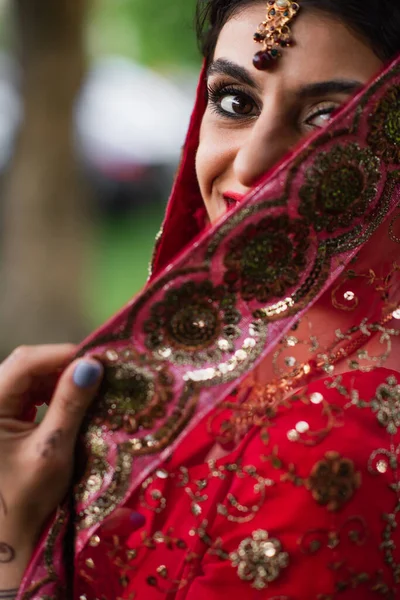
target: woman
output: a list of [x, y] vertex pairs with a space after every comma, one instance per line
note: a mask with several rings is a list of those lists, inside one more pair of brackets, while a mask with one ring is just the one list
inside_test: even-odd
[[[400, 265], [399, 258], [400, 68], [398, 63], [400, 20], [399, 8], [388, 2], [311, 0], [258, 2], [209, 0], [204, 9], [212, 27], [204, 40], [205, 67], [182, 161], [153, 263], [153, 278], [143, 293], [79, 348], [84, 360], [71, 363], [61, 376], [46, 417], [38, 429], [29, 424], [29, 407], [52, 389], [55, 374], [69, 362], [74, 351], [70, 346], [21, 349], [3, 364], [0, 383], [2, 426], [0, 481], [0, 598], [131, 598], [193, 600], [229, 596], [286, 600], [395, 598], [400, 586], [400, 555], [397, 516], [400, 509], [398, 467], [400, 412]], [[70, 478], [73, 443], [92, 397], [98, 395], [84, 423], [87, 460], [76, 465], [74, 494], [62, 505]], [[34, 545], [35, 549], [18, 593], [17, 589]], [[106, 372], [98, 392], [102, 369]]]

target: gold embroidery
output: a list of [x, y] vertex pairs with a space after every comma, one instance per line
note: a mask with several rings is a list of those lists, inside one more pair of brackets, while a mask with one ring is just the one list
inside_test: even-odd
[[289, 562], [289, 557], [287, 553], [282, 551], [281, 543], [276, 538], [270, 538], [268, 532], [263, 530], [257, 530], [253, 532], [252, 536], [243, 540], [236, 551], [230, 554], [230, 559], [233, 567], [237, 567], [238, 577], [244, 581], [252, 581], [252, 587], [258, 590], [267, 588], [268, 584], [276, 580], [280, 575], [282, 570], [288, 566]]
[[236, 307], [236, 296], [228, 292], [227, 288], [223, 286], [213, 286], [209, 280], [198, 282], [192, 281], [171, 289], [166, 293], [162, 301], [154, 304], [151, 310], [151, 317], [144, 323], [144, 330], [146, 334], [146, 344], [153, 352], [155, 357], [159, 359], [169, 359], [172, 363], [183, 364], [191, 364], [199, 367], [210, 362], [220, 361], [223, 355], [234, 350], [233, 340], [240, 336], [238, 325], [242, 318]]
[[[380, 178], [380, 161], [370, 149], [362, 149], [358, 144], [352, 143], [346, 146], [338, 145], [327, 151], [320, 153], [314, 162], [313, 168], [306, 172], [306, 182], [299, 192], [302, 201], [299, 211], [317, 231], [325, 231], [333, 233], [341, 228], [348, 228], [354, 225], [355, 220], [365, 215], [377, 193], [377, 184]], [[354, 236], [353, 243], [355, 247], [359, 245], [358, 237]], [[340, 237], [335, 240], [338, 247], [336, 251], [340, 248]]]
[[377, 388], [375, 398], [372, 400], [371, 405], [373, 412], [377, 413], [377, 418], [380, 424], [384, 427], [390, 435], [395, 435], [400, 427], [400, 386], [395, 377], [389, 377], [386, 382]]
[[[62, 533], [65, 527], [65, 523], [66, 515], [64, 510], [59, 509], [53, 525], [49, 533], [44, 550], [44, 561], [47, 572], [47, 576], [31, 584], [29, 588], [23, 595], [22, 600], [29, 600], [35, 596], [43, 587], [51, 583], [55, 584], [58, 589], [59, 581], [54, 562], [55, 558], [55, 551], [56, 545], [59, 541], [59, 537]], [[52, 600], [50, 596], [45, 596], [42, 598], [49, 598]]]
[[303, 220], [290, 220], [286, 214], [276, 217], [266, 217], [253, 224], [248, 225], [242, 233], [231, 241], [228, 251], [224, 259], [224, 265], [226, 269], [224, 280], [232, 292], [239, 293], [245, 301], [256, 299], [261, 303], [268, 303], [271, 299], [283, 296], [288, 290], [298, 283], [300, 275], [306, 264], [306, 254], [309, 247], [309, 229]]
[[385, 96], [381, 99], [374, 112], [369, 119], [370, 132], [367, 139], [368, 143], [373, 149], [385, 162], [399, 164], [400, 162], [400, 86], [396, 85], [386, 91]]

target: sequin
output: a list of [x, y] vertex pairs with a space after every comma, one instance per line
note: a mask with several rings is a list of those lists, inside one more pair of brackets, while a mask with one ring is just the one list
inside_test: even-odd
[[[370, 149], [362, 149], [356, 144], [352, 143], [345, 146], [336, 146], [326, 152], [321, 152], [315, 161], [313, 166], [306, 174], [306, 182], [300, 190], [299, 194], [302, 201], [299, 210], [300, 214], [319, 231], [335, 232], [340, 228], [349, 228], [354, 222], [356, 218], [364, 216], [368, 209], [370, 203], [376, 196], [378, 182], [380, 177], [379, 168], [379, 160]], [[360, 243], [358, 239], [354, 239], [355, 246]]]
[[289, 440], [289, 441], [294, 442], [298, 441], [300, 438], [299, 432], [294, 429], [288, 432], [287, 436]]
[[312, 394], [311, 393], [310, 400], [312, 404], [318, 405], [322, 403], [324, 399], [323, 395], [321, 393], [317, 392]]
[[295, 366], [297, 362], [295, 358], [296, 357], [286, 357], [285, 360], [285, 364], [289, 367], [293, 367]]
[[378, 472], [382, 474], [386, 473], [388, 469], [388, 464], [387, 462], [383, 460], [379, 460], [377, 463], [376, 467]]
[[374, 112], [369, 119], [370, 132], [367, 139], [368, 143], [373, 149], [377, 155], [382, 157], [385, 162], [399, 164], [400, 162], [400, 86], [396, 85], [386, 92], [385, 96], [378, 104]]
[[162, 301], [154, 304], [151, 311], [151, 318], [145, 322], [144, 327], [146, 334], [146, 344], [153, 352], [155, 357], [165, 358], [167, 352], [169, 361], [179, 364], [192, 364], [199, 367], [203, 364], [213, 362], [221, 358], [223, 353], [234, 350], [232, 340], [236, 339], [240, 333], [238, 326], [241, 320], [240, 314], [236, 309], [236, 298], [223, 286], [213, 286], [210, 281], [196, 282], [192, 281], [168, 290]]
[[388, 433], [392, 435], [396, 434], [400, 425], [400, 387], [395, 377], [389, 377], [386, 382], [377, 388], [375, 398], [372, 400], [371, 405], [372, 410], [377, 414], [377, 418], [380, 424], [385, 427]]
[[354, 300], [355, 296], [354, 292], [350, 291], [348, 291], [344, 293], [344, 299], [348, 301], [350, 301]]
[[309, 244], [308, 238], [309, 232], [308, 227], [301, 221], [290, 221], [286, 214], [278, 217], [268, 217], [261, 219], [260, 223], [248, 225], [243, 233], [232, 241], [224, 260], [226, 271], [223, 279], [232, 292], [239, 292], [246, 301], [255, 299], [262, 303], [266, 303], [272, 299], [281, 296], [298, 282], [300, 273], [306, 263], [306, 254]]
[[300, 421], [302, 422], [297, 423], [296, 428], [295, 428], [297, 432], [301, 434], [306, 432], [309, 431], [310, 427], [308, 423], [304, 421]]
[[237, 572], [240, 580], [252, 582], [252, 587], [258, 590], [266, 589], [269, 583], [275, 581], [280, 575], [282, 570], [288, 566], [289, 562], [289, 557], [287, 553], [282, 551], [282, 547], [280, 541], [274, 538], [270, 538], [268, 532], [263, 530], [257, 530], [253, 532], [252, 536], [243, 540], [236, 551], [230, 554], [231, 565], [238, 568]]
[[97, 535], [91, 537], [89, 542], [90, 546], [95, 547], [99, 546], [100, 542], [101, 541], [99, 536]]
[[[118, 353], [118, 362], [104, 362], [105, 369], [104, 384], [106, 390], [102, 397], [102, 401], [96, 404], [93, 422], [96, 426], [107, 426], [111, 431], [123, 430], [132, 435], [140, 430], [153, 428], [155, 422], [166, 417], [167, 407], [173, 396], [172, 392], [174, 380], [166, 366], [160, 367], [159, 363], [149, 361], [145, 363], [138, 354], [133, 351], [127, 355], [123, 350]], [[90, 487], [90, 481], [86, 484]]]

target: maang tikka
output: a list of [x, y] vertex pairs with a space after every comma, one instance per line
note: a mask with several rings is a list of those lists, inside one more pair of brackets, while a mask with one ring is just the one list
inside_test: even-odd
[[296, 16], [300, 8], [299, 4], [291, 0], [268, 0], [266, 17], [264, 21], [260, 23], [257, 31], [254, 35], [254, 40], [258, 43], [263, 44], [263, 49], [256, 54], [253, 59], [253, 65], [259, 70], [266, 70], [271, 67], [274, 61], [281, 56], [280, 49], [291, 45], [292, 39], [289, 24]]

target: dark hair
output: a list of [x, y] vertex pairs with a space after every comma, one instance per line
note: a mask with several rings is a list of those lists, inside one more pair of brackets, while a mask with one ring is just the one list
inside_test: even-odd
[[[377, 56], [385, 62], [394, 58], [400, 51], [400, 0], [301, 0], [301, 6], [321, 11], [332, 15], [339, 19], [370, 43]], [[230, 17], [248, 5], [261, 0], [197, 0], [196, 26], [199, 43], [202, 54], [208, 61], [212, 58], [220, 31]]]

